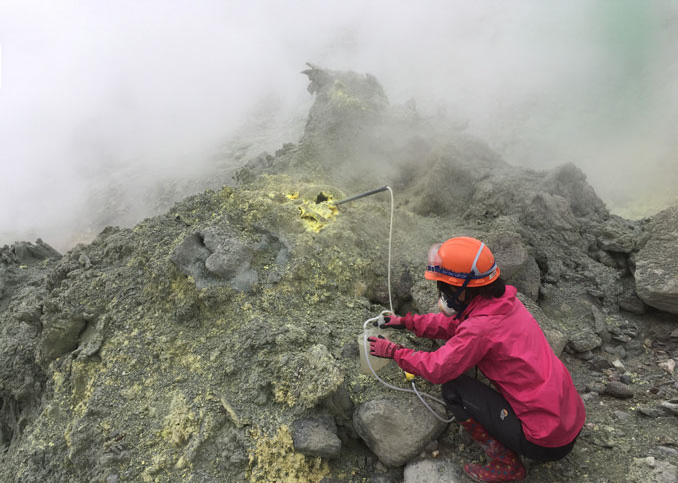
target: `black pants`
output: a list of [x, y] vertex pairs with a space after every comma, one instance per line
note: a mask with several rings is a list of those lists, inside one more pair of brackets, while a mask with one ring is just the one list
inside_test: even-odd
[[466, 375], [462, 375], [458, 378], [442, 385], [442, 394], [450, 410], [459, 422], [464, 421], [471, 417], [484, 427], [487, 432], [506, 447], [528, 458], [538, 461], [554, 461], [565, 457], [573, 448], [576, 438], [570, 443], [564, 446], [556, 448], [543, 447], [530, 442], [525, 437], [522, 425], [510, 405], [502, 395], [490, 387]]

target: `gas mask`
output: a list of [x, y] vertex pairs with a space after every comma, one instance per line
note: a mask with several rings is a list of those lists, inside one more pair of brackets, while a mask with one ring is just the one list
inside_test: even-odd
[[439, 297], [438, 306], [443, 314], [444, 313], [448, 317], [464, 311], [468, 304], [458, 300], [459, 293], [464, 289], [462, 288], [458, 288], [455, 293], [451, 295], [439, 289]]

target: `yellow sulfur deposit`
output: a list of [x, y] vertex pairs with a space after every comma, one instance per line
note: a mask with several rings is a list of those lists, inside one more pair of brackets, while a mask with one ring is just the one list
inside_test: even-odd
[[320, 193], [315, 201], [311, 200], [305, 200], [298, 206], [301, 218], [305, 225], [307, 231], [318, 233], [327, 225], [329, 221], [337, 215], [339, 211], [332, 202], [332, 195], [324, 193]]
[[249, 480], [255, 482], [277, 482], [281, 481], [302, 482], [319, 482], [325, 477], [329, 475], [329, 466], [318, 457], [308, 457], [295, 452], [289, 427], [282, 425], [276, 435], [268, 439], [259, 428], [251, 431], [252, 440], [256, 442], [256, 447], [250, 457]]
[[161, 432], [161, 436], [168, 442], [177, 447], [183, 446], [187, 444], [192, 435], [198, 431], [200, 423], [196, 414], [190, 408], [187, 403], [184, 395], [179, 393], [172, 400], [169, 412], [165, 418], [165, 426]]

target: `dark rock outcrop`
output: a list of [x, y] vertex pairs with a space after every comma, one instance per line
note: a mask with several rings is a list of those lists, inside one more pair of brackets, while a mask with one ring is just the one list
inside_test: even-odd
[[43, 393], [47, 376], [38, 361], [37, 355], [40, 350], [41, 319], [45, 310], [46, 291], [43, 286], [44, 279], [54, 268], [61, 255], [49, 245], [38, 239], [35, 244], [27, 242], [20, 242], [0, 248], [0, 452], [20, 440], [33, 414], [39, 406], [40, 398]]
[[644, 246], [635, 257], [635, 271], [636, 291], [640, 299], [648, 305], [678, 315], [678, 204], [661, 212], [650, 219], [647, 228], [649, 235], [648, 239]]

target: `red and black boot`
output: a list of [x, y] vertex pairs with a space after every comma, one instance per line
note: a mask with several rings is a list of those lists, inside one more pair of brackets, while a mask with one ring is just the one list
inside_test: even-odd
[[477, 464], [468, 464], [464, 465], [464, 469], [468, 476], [475, 481], [484, 482], [495, 482], [516, 481], [523, 480], [526, 475], [526, 471], [518, 455], [505, 447], [498, 441], [490, 436], [484, 428], [477, 422], [474, 419], [470, 418], [460, 423], [469, 433], [474, 440], [480, 443], [490, 460], [488, 464], [484, 466]]

